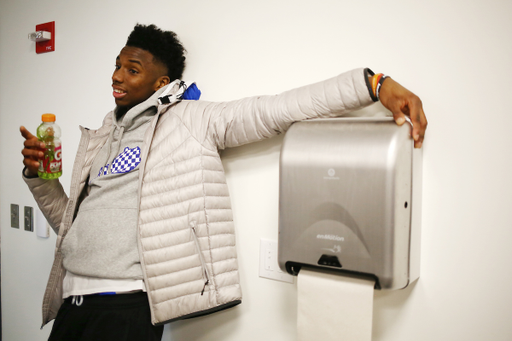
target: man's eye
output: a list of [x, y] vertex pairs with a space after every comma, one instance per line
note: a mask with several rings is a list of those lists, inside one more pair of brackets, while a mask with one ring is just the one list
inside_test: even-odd
[[134, 69], [130, 69], [129, 72], [133, 74], [137, 74], [138, 72], [138, 71]]
[[119, 70], [120, 68], [120, 66], [119, 65], [115, 65], [115, 70]]

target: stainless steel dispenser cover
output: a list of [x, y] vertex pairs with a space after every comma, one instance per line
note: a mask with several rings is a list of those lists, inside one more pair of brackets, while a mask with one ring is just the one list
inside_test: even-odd
[[301, 266], [317, 267], [334, 270], [372, 275], [377, 279], [376, 288], [395, 289], [403, 288], [419, 277], [419, 260], [421, 185], [421, 150], [414, 150], [410, 132], [410, 125], [397, 126], [391, 118], [342, 118], [305, 121], [294, 124], [286, 134], [281, 153], [280, 172], [279, 227], [278, 259], [281, 268], [295, 275]]

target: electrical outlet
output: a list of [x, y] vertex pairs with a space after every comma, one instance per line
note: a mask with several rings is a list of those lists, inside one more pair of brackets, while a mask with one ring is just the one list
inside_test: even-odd
[[33, 214], [33, 209], [34, 208], [25, 206], [24, 209], [24, 227], [25, 231], [29, 231], [32, 232], [33, 230], [33, 221], [34, 223]]
[[11, 222], [11, 227], [15, 228], [19, 228], [19, 206], [16, 204], [11, 204], [10, 208]]
[[281, 270], [278, 264], [278, 245], [277, 241], [262, 239], [260, 241], [260, 263], [259, 276], [263, 278], [267, 278], [290, 283], [294, 283], [294, 277], [285, 272]]

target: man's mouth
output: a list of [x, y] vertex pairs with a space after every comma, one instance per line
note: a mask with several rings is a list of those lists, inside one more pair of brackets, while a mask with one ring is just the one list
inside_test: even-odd
[[113, 94], [114, 98], [119, 99], [125, 96], [126, 94], [126, 92], [125, 91], [120, 89], [115, 89], [114, 87], [113, 92]]

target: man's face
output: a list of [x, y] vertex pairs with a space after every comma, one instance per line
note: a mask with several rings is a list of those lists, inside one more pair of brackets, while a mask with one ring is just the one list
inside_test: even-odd
[[160, 62], [148, 51], [139, 48], [128, 46], [124, 46], [116, 60], [115, 70], [112, 76], [113, 95], [117, 105], [127, 110], [149, 98], [155, 91], [169, 83], [169, 79], [166, 75], [166, 67]]

